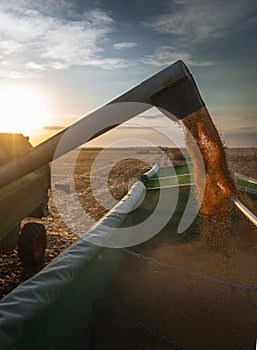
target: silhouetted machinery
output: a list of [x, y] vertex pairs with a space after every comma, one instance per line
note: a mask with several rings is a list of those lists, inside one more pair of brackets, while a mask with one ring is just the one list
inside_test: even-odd
[[[40, 218], [49, 215], [48, 206], [48, 189], [50, 185], [50, 170], [49, 165], [45, 165], [5, 186], [0, 189], [0, 208], [1, 212], [0, 219], [0, 253], [6, 253], [13, 249], [18, 245], [19, 256], [24, 265], [37, 265], [41, 263], [44, 257], [46, 244], [46, 231], [43, 224], [31, 221], [21, 226], [20, 223], [26, 217]], [[29, 142], [28, 137], [25, 137], [21, 134], [8, 134], [0, 133], [0, 167], [32, 149], [32, 145]]]
[[[171, 119], [177, 118], [181, 119], [205, 106], [190, 72], [182, 61], [178, 61], [112, 101], [103, 107], [85, 117], [34, 148], [30, 144], [27, 138], [19, 134], [0, 134], [0, 248], [2, 252], [6, 252], [16, 247], [18, 242], [19, 256], [24, 264], [29, 265], [39, 264], [43, 261], [46, 242], [46, 235], [44, 225], [37, 223], [29, 222], [20, 228], [20, 222], [27, 217], [40, 218], [47, 215], [48, 190], [50, 185], [50, 175], [49, 164], [56, 156], [56, 149], [59, 149], [57, 153], [58, 157], [68, 152], [154, 106], [158, 108]], [[66, 141], [59, 148], [59, 144], [64, 137]]]

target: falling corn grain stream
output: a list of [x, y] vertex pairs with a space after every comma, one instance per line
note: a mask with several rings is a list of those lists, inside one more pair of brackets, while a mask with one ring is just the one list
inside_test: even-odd
[[[238, 197], [249, 209], [254, 210], [253, 205], [249, 198], [239, 192], [232, 177], [227, 164], [226, 155], [224, 147], [218, 132], [206, 108], [203, 108], [181, 120], [185, 127], [185, 142], [189, 153], [192, 158], [194, 169], [196, 198], [202, 199], [200, 210], [201, 226], [201, 237], [203, 242], [211, 249], [228, 251], [231, 247], [230, 243], [232, 202], [231, 197], [234, 196]], [[245, 239], [252, 243], [255, 241], [256, 229], [246, 218], [242, 217], [241, 224], [241, 229]], [[204, 163], [205, 169], [202, 168], [199, 159], [199, 149]], [[196, 143], [191, 142], [192, 135]], [[203, 184], [205, 176], [205, 187]]]

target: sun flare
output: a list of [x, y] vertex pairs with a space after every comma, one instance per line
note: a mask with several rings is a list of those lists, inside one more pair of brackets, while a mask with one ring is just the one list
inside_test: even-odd
[[39, 130], [46, 123], [49, 118], [49, 113], [47, 105], [40, 93], [32, 88], [20, 86], [8, 86], [0, 89], [0, 111], [1, 119], [0, 132], [22, 133], [27, 136], [31, 136]]

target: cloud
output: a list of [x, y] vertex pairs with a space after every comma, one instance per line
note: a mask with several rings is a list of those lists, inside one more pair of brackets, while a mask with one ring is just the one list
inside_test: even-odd
[[111, 58], [113, 57], [108, 58], [98, 57], [100, 58], [95, 58], [89, 59], [91, 60], [84, 65], [97, 67], [105, 69], [113, 69], [129, 67], [134, 65], [134, 63], [122, 58]]
[[220, 134], [224, 140], [233, 146], [246, 147], [246, 146], [253, 147], [257, 147], [257, 137], [256, 139], [257, 131], [257, 116], [249, 116], [245, 115], [237, 116], [223, 116], [219, 115], [217, 116], [213, 116], [213, 120]]
[[257, 142], [256, 133], [247, 133], [249, 134], [237, 133], [232, 134], [226, 133], [222, 133], [222, 138], [226, 145], [233, 147], [257, 147]]
[[172, 12], [157, 16], [151, 20], [142, 23], [144, 27], [149, 28], [157, 32], [165, 34], [171, 34], [181, 39], [195, 42], [213, 38], [228, 36], [232, 29], [236, 32], [243, 29], [256, 26], [257, 22], [256, 15], [254, 18], [254, 7], [256, 8], [256, 0], [230, 0], [226, 1], [220, 0], [175, 0], [173, 4], [174, 7]]
[[74, 65], [85, 66], [95, 66], [109, 69], [126, 66], [128, 63], [126, 59], [108, 57], [104, 57], [104, 42], [108, 40], [108, 36], [113, 30], [114, 21], [108, 12], [98, 8], [86, 11], [80, 13], [72, 8], [72, 3], [68, 1], [60, 1], [56, 2], [50, 0], [45, 2], [37, 1], [4, 1], [0, 2], [0, 59], [1, 65], [0, 72], [0, 76], [15, 77], [13, 78], [30, 76], [35, 73], [40, 74], [46, 69], [61, 70], [66, 69]]
[[240, 133], [244, 134], [251, 133], [255, 133], [256, 136], [257, 134], [257, 116], [253, 116], [242, 115], [238, 116], [214, 116], [213, 119], [216, 125], [222, 130], [227, 133], [233, 134], [236, 133]]
[[43, 129], [48, 130], [61, 130], [65, 128], [66, 127], [55, 125], [52, 125], [48, 126], [44, 126]]
[[134, 118], [139, 118], [144, 120], [148, 120], [152, 119], [153, 120], [162, 119], [164, 118], [163, 114], [155, 115], [148, 114], [144, 115], [145, 114], [141, 114], [138, 116]]
[[147, 64], [154, 66], [158, 66], [158, 67], [170, 65], [172, 63], [178, 60], [182, 60], [187, 64], [193, 65], [196, 66], [205, 66], [213, 64], [210, 62], [199, 60], [195, 58], [194, 59], [190, 53], [176, 48], [171, 46], [163, 46], [156, 49], [153, 54], [148, 55], [144, 56], [141, 62]]
[[[140, 24], [144, 27], [162, 35], [163, 43], [168, 40], [173, 44], [155, 48], [154, 52], [142, 58], [143, 63], [155, 66], [165, 66], [181, 58], [187, 64], [195, 66], [205, 66], [212, 65], [215, 61], [215, 55], [213, 57], [214, 61], [198, 58], [201, 57], [208, 57], [210, 52], [206, 50], [206, 56], [203, 50], [205, 46], [213, 45], [213, 39], [228, 37], [249, 28], [257, 27], [256, 6], [256, 0], [230, 0], [226, 1], [220, 0], [174, 0], [166, 3], [165, 12], [158, 14]], [[215, 54], [219, 51], [218, 45]]]
[[134, 42], [121, 42], [113, 44], [114, 49], [119, 50], [130, 48], [132, 48], [138, 46], [138, 43]]
[[243, 127], [235, 127], [230, 129], [225, 127], [221, 128], [221, 131], [227, 135], [250, 135], [254, 134], [256, 138], [257, 132], [257, 127], [247, 127], [241, 126]]

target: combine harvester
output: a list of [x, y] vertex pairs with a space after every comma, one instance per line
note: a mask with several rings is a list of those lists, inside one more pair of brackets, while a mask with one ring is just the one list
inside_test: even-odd
[[[117, 270], [122, 257], [120, 249], [101, 248], [104, 242], [111, 242], [115, 229], [119, 227], [125, 219], [126, 215], [145, 194], [145, 188], [150, 190], [163, 186], [170, 188], [180, 185], [190, 188], [192, 183], [188, 168], [175, 168], [177, 175], [172, 177], [168, 169], [159, 169], [157, 165], [150, 172], [143, 175], [141, 179], [134, 184], [127, 195], [103, 218], [47, 266], [33, 277], [16, 288], [0, 302], [0, 349], [34, 349], [57, 348], [65, 349], [86, 347], [89, 340], [88, 327], [94, 302], [103, 294], [113, 276]], [[169, 117], [175, 116], [181, 119], [203, 108], [204, 104], [193, 78], [186, 66], [181, 60], [170, 66], [81, 120], [17, 158], [15, 153], [12, 160], [0, 168], [0, 194], [1, 210], [8, 209], [1, 216], [1, 242], [8, 241], [9, 249], [16, 245], [21, 220], [30, 215], [39, 217], [47, 215], [47, 199], [46, 192], [49, 186], [49, 171], [48, 164], [55, 159], [137, 115], [154, 106], [158, 108]], [[32, 242], [30, 252], [23, 249], [20, 256], [30, 264], [42, 261], [45, 239], [40, 235], [31, 231], [44, 231], [32, 225], [28, 230]], [[237, 176], [241, 186], [257, 192], [257, 185], [250, 180]], [[235, 197], [234, 201], [238, 208], [253, 221], [256, 219]], [[88, 242], [87, 236], [95, 237], [94, 244]], [[115, 116], [113, 106], [121, 106]], [[40, 193], [36, 193], [33, 186], [40, 189]], [[23, 199], [16, 203], [17, 198]]]

